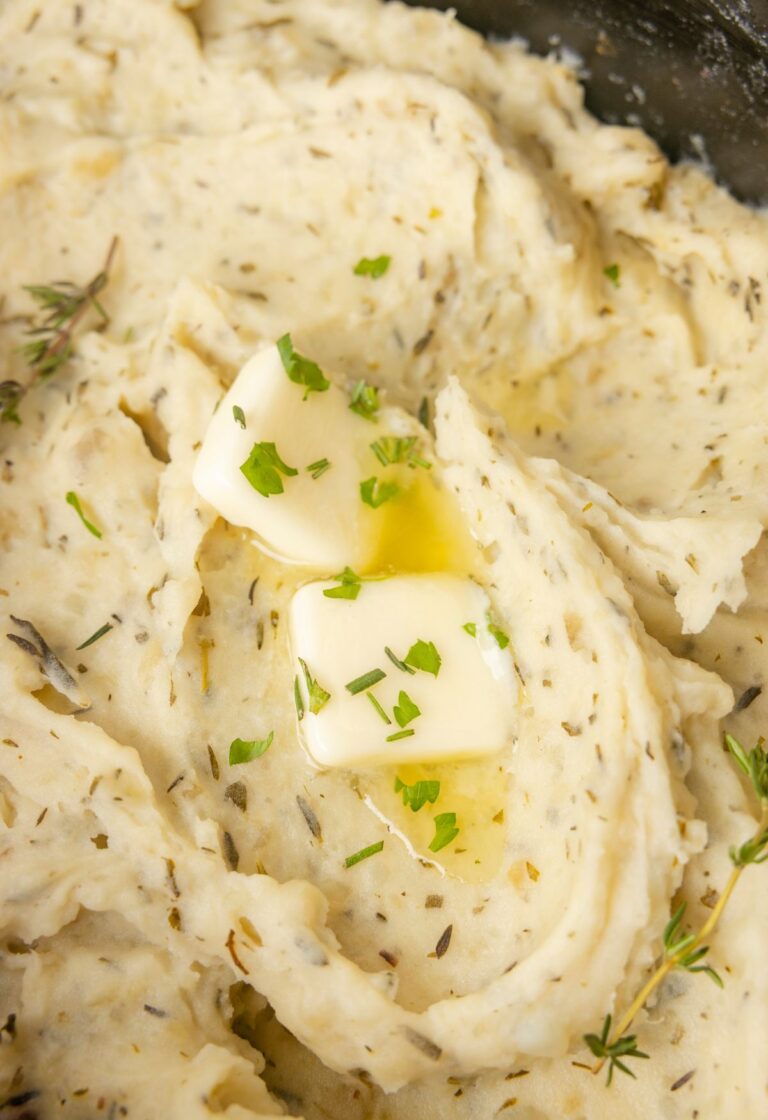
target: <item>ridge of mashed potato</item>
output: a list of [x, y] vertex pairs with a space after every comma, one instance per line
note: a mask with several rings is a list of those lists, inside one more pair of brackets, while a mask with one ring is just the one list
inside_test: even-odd
[[[19, 347], [37, 311], [26, 285], [95, 275], [114, 236], [120, 239], [103, 300], [110, 323], [84, 319], [71, 362], [25, 394], [18, 424], [0, 426], [0, 608], [4, 640], [0, 657], [0, 1105], [41, 1116], [262, 1117], [286, 1114], [356, 1120], [512, 1115], [526, 1119], [765, 1116], [768, 983], [755, 967], [768, 917], [768, 896], [749, 869], [710, 945], [725, 990], [683, 973], [671, 975], [633, 1026], [650, 1060], [609, 1088], [585, 1071], [584, 1034], [627, 1006], [656, 959], [671, 909], [685, 900], [692, 923], [705, 921], [729, 872], [728, 847], [750, 831], [753, 806], [721, 747], [722, 723], [748, 741], [762, 731], [765, 627], [766, 401], [768, 234], [765, 216], [738, 205], [694, 167], [671, 168], [647, 136], [593, 121], [572, 70], [511, 44], [487, 44], [449, 16], [371, 0], [84, 0], [7, 0], [0, 11], [0, 356], [4, 381], [29, 379]], [[388, 403], [416, 414], [425, 399], [434, 425], [422, 435], [436, 480], [454, 494], [462, 533], [475, 540], [473, 570], [510, 642], [520, 694], [518, 734], [483, 770], [451, 771], [444, 798], [478, 779], [478, 828], [433, 860], [387, 808], [392, 776], [313, 767], [297, 735], [287, 612], [307, 574], [266, 554], [195, 492], [192, 471], [214, 409], [249, 357], [286, 333], [343, 388], [364, 377]], [[228, 764], [229, 743], [275, 734], [271, 747], [249, 764]], [[385, 253], [391, 264], [379, 279], [354, 274], [358, 260]], [[89, 534], [64, 497], [73, 490], [102, 535]], [[349, 855], [382, 842], [376, 857], [345, 867]]]

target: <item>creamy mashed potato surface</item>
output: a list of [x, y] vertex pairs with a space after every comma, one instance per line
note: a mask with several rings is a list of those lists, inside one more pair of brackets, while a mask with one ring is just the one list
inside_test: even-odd
[[[31, 380], [22, 347], [42, 316], [29, 285], [91, 280], [117, 237], [107, 284], [75, 328], [72, 358], [30, 387], [0, 430], [0, 613], [0, 769], [0, 1113], [20, 1117], [301, 1117], [355, 1120], [682, 1118], [759, 1120], [767, 1115], [768, 975], [763, 967], [768, 893], [760, 868], [748, 868], [711, 940], [710, 958], [725, 987], [682, 971], [672, 972], [633, 1024], [646, 1059], [609, 1085], [591, 1074], [583, 1036], [626, 1008], [660, 956], [663, 929], [681, 900], [695, 929], [711, 914], [730, 871], [729, 848], [754, 830], [755, 801], [721, 747], [723, 726], [750, 743], [765, 729], [766, 553], [761, 536], [768, 517], [768, 225], [692, 167], [671, 168], [647, 136], [592, 120], [572, 70], [510, 44], [488, 44], [447, 16], [368, 0], [6, 0], [0, 9], [0, 348], [4, 400]], [[392, 467], [401, 489], [377, 509], [335, 510], [340, 541], [359, 517], [372, 535], [361, 578], [419, 573], [474, 579], [493, 606], [460, 640], [491, 634], [514, 669], [514, 729], [490, 756], [431, 762], [398, 746], [402, 766], [317, 768], [308, 757], [296, 708], [312, 703], [309, 677], [300, 691], [289, 633], [292, 597], [308, 580], [338, 576], [326, 563], [301, 567], [264, 552], [259, 533], [218, 515], [192, 481], [214, 411], [246, 362], [287, 334], [351, 402], [362, 381], [379, 391], [382, 414], [353, 420], [376, 441], [392, 416], [417, 438], [422, 464]], [[413, 694], [387, 717], [399, 742], [417, 743], [412, 703], [432, 670], [397, 665], [412, 640], [394, 611], [388, 672]], [[327, 459], [348, 453], [341, 396], [327, 431]], [[296, 391], [314, 447], [325, 429]], [[418, 809], [404, 802], [419, 780], [434, 783]], [[248, 762], [229, 752], [235, 739], [258, 745]], [[387, 257], [377, 276], [357, 265]]]

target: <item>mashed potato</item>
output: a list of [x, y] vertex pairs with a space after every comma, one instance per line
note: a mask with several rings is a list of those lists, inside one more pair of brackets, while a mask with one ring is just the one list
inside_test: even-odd
[[[672, 972], [632, 1027], [650, 1060], [636, 1063], [637, 1080], [593, 1078], [583, 1036], [628, 1006], [659, 955], [663, 929], [681, 900], [695, 929], [711, 914], [729, 872], [728, 846], [749, 836], [756, 806], [720, 746], [723, 725], [750, 743], [762, 731], [768, 499], [767, 224], [691, 167], [671, 168], [645, 135], [592, 120], [572, 70], [511, 45], [489, 45], [447, 16], [366, 0], [84, 0], [7, 0], [0, 12], [0, 259], [4, 396], [21, 397], [0, 429], [0, 604], [5, 640], [0, 659], [0, 1111], [33, 1116], [252, 1117], [419, 1120], [506, 1115], [528, 1120], [765, 1117], [768, 981], [761, 967], [768, 900], [758, 869], [748, 869], [710, 943], [723, 991], [700, 976]], [[404, 780], [440, 779], [440, 800], [409, 811], [388, 769], [317, 769], [306, 754], [297, 725], [288, 620], [293, 594], [314, 574], [262, 552], [253, 533], [222, 518], [193, 486], [193, 470], [215, 409], [247, 360], [287, 333], [346, 394], [364, 380], [388, 406], [427, 420], [421, 438], [435, 490], [388, 503], [374, 573], [452, 571], [482, 584], [515, 667], [518, 729], [491, 759], [410, 769]], [[91, 280], [116, 239], [107, 283], [76, 328], [72, 358], [33, 385], [21, 347], [41, 320], [32, 285]], [[440, 812], [455, 812], [458, 835], [437, 850], [429, 843]], [[232, 741], [267, 742], [250, 762], [228, 761]], [[377, 277], [355, 266], [383, 255], [389, 263]]]

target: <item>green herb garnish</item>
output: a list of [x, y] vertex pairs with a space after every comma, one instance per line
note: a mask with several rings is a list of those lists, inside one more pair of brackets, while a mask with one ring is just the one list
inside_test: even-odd
[[620, 266], [616, 262], [607, 266], [603, 270], [603, 274], [615, 288], [620, 287]]
[[380, 406], [378, 389], [374, 386], [369, 385], [363, 380], [359, 380], [353, 388], [348, 408], [366, 420], [375, 420], [375, 415], [378, 411]]
[[102, 533], [85, 515], [82, 509], [80, 501], [77, 495], [74, 491], [70, 491], [65, 494], [65, 499], [68, 504], [73, 507], [85, 528], [96, 538], [101, 539]]
[[290, 334], [285, 334], [276, 343], [283, 367], [290, 380], [295, 383], [305, 387], [304, 398], [305, 402], [311, 392], [324, 392], [330, 387], [330, 382], [315, 362], [301, 355], [294, 350]]
[[607, 1084], [611, 1085], [614, 1067], [633, 1078], [637, 1076], [621, 1059], [629, 1057], [644, 1059], [648, 1059], [649, 1055], [639, 1050], [636, 1044], [636, 1035], [625, 1035], [611, 1041], [611, 1016], [606, 1014], [601, 1035], [589, 1034], [584, 1036], [585, 1041], [594, 1055], [600, 1059], [600, 1065], [607, 1061], [608, 1065]]
[[76, 651], [84, 650], [99, 640], [114, 628], [111, 623], [105, 623], [87, 639], [80, 645], [76, 647]]
[[88, 283], [82, 287], [69, 281], [61, 281], [46, 285], [26, 285], [24, 290], [28, 292], [46, 314], [41, 324], [26, 331], [32, 340], [21, 347], [21, 352], [40, 378], [47, 378], [71, 358], [73, 351], [72, 332], [90, 307], [96, 312], [105, 326], [109, 321], [109, 316], [97, 297], [108, 283], [110, 270], [118, 242], [116, 236], [111, 242], [103, 269]]
[[487, 626], [488, 630], [492, 637], [496, 640], [497, 644], [501, 650], [505, 649], [509, 644], [509, 636], [496, 624], [490, 611], [486, 615]]
[[346, 688], [353, 696], [368, 689], [386, 677], [386, 673], [378, 667], [345, 684]]
[[386, 737], [386, 742], [392, 742], [413, 736], [415, 733], [414, 729], [405, 729], [390, 735]]
[[677, 958], [675, 967], [691, 972], [705, 972], [721, 989], [724, 983], [718, 974], [710, 965], [700, 963], [709, 951], [709, 946], [703, 945], [692, 948], [696, 938], [693, 932], [681, 933], [681, 925], [687, 904], [683, 901], [673, 915], [665, 928], [663, 939], [665, 954], [669, 957]]
[[387, 501], [395, 497], [399, 493], [400, 487], [395, 482], [380, 481], [374, 476], [360, 483], [360, 493], [362, 501], [373, 509], [377, 509]]
[[401, 690], [398, 699], [398, 704], [394, 706], [393, 713], [396, 721], [401, 728], [405, 727], [409, 723], [421, 715], [421, 711], [405, 691]]
[[427, 397], [423, 397], [418, 408], [417, 417], [422, 426], [428, 429], [429, 427], [429, 402]]
[[416, 670], [408, 665], [394, 654], [390, 647], [384, 647], [384, 651], [386, 655], [398, 669], [411, 675], [415, 674]]
[[749, 752], [732, 735], [725, 733], [724, 744], [737, 764], [748, 778], [760, 804], [760, 819], [752, 836], [739, 846], [731, 847], [730, 854], [733, 867], [725, 886], [706, 921], [698, 931], [683, 932], [681, 927], [685, 911], [685, 903], [678, 907], [667, 924], [663, 938], [663, 957], [655, 970], [622, 1016], [617, 1027], [612, 1031], [610, 1016], [606, 1016], [601, 1034], [584, 1035], [584, 1040], [598, 1061], [590, 1070], [596, 1074], [608, 1063], [607, 1081], [610, 1085], [614, 1067], [635, 1076], [619, 1059], [630, 1057], [648, 1057], [636, 1049], [636, 1036], [625, 1034], [636, 1016], [670, 971], [679, 968], [692, 973], [703, 972], [721, 987], [721, 978], [704, 960], [709, 950], [707, 942], [716, 927], [745, 868], [768, 860], [768, 756], [761, 738]]
[[249, 762], [263, 755], [270, 747], [274, 738], [274, 732], [270, 731], [267, 737], [261, 740], [246, 741], [239, 738], [233, 740], [229, 749], [229, 766]]
[[431, 469], [431, 464], [418, 454], [418, 441], [416, 436], [406, 437], [384, 436], [374, 442], [369, 446], [382, 466], [404, 463], [413, 468], [420, 467]]
[[287, 465], [280, 457], [276, 449], [276, 445], [271, 442], [263, 442], [254, 444], [247, 460], [241, 465], [240, 470], [256, 491], [267, 498], [284, 492], [284, 486], [280, 474], [287, 476], [294, 476], [299, 473], [296, 469]]
[[294, 701], [299, 722], [303, 720], [305, 713], [304, 704], [298, 675], [296, 675], [294, 679]]
[[415, 669], [429, 673], [437, 677], [442, 663], [441, 657], [433, 643], [419, 639], [410, 649], [404, 660], [406, 664], [411, 666]]
[[459, 833], [460, 829], [456, 825], [456, 812], [447, 812], [438, 815], [434, 818], [435, 832], [435, 836], [429, 845], [430, 851], [437, 852], [452, 842]]
[[326, 704], [330, 698], [330, 693], [321, 687], [315, 678], [313, 678], [307, 665], [303, 659], [298, 658], [305, 679], [309, 702], [309, 711], [313, 714], [318, 714]]
[[329, 588], [323, 590], [323, 595], [328, 598], [337, 599], [356, 600], [359, 594], [363, 579], [347, 566], [339, 575], [332, 577], [340, 583], [337, 587]]
[[364, 257], [360, 259], [353, 270], [355, 275], [362, 276], [367, 276], [373, 279], [377, 279], [384, 275], [390, 266], [391, 261], [391, 257], [387, 255], [380, 255], [379, 257], [372, 259]]
[[462, 629], [466, 632], [472, 637], [476, 637], [477, 631], [477, 625], [473, 622], [469, 622], [463, 625]]
[[373, 693], [369, 691], [366, 694], [367, 698], [370, 702], [380, 717], [387, 725], [391, 725], [392, 721], [391, 720], [382, 706]]
[[246, 422], [245, 415], [242, 408], [238, 405], [234, 405], [232, 409], [233, 417], [242, 429], [246, 429]]
[[314, 481], [331, 468], [331, 463], [327, 458], [323, 458], [308, 465], [305, 469], [311, 476]]
[[384, 846], [384, 840], [374, 843], [352, 855], [345, 858], [344, 864], [347, 869], [362, 861], [382, 851]]
[[394, 786], [395, 793], [402, 792], [403, 804], [414, 812], [418, 811], [427, 803], [435, 804], [440, 792], [440, 780], [420, 780], [411, 785], [404, 783], [400, 778], [396, 776]]

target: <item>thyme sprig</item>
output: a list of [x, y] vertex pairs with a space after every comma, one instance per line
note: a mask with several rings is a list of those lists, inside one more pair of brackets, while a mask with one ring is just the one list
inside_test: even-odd
[[611, 1016], [606, 1016], [601, 1035], [589, 1034], [584, 1036], [584, 1041], [599, 1061], [589, 1069], [597, 1075], [608, 1062], [607, 1084], [611, 1083], [614, 1068], [635, 1077], [622, 1058], [647, 1058], [636, 1046], [636, 1036], [626, 1033], [636, 1016], [668, 974], [675, 969], [705, 973], [722, 988], [722, 981], [713, 968], [704, 961], [709, 949], [707, 942], [718, 924], [745, 867], [768, 861], [768, 754], [765, 749], [765, 741], [761, 738], [752, 750], [746, 750], [736, 738], [726, 732], [724, 738], [725, 746], [748, 779], [760, 803], [760, 816], [755, 833], [741, 845], [730, 847], [730, 856], [733, 867], [722, 893], [703, 926], [697, 931], [682, 932], [685, 903], [681, 904], [672, 915], [663, 934], [664, 954], [656, 969], [638, 993], [613, 1030]]
[[637, 1048], [635, 1035], [626, 1035], [613, 1039], [611, 1031], [612, 1019], [609, 1013], [605, 1018], [600, 1036], [592, 1034], [585, 1035], [585, 1041], [594, 1055], [600, 1059], [600, 1064], [608, 1063], [607, 1085], [611, 1085], [614, 1069], [618, 1069], [633, 1078], [637, 1076], [621, 1059], [629, 1057], [644, 1059], [648, 1059], [649, 1055], [641, 1051]]
[[110, 271], [118, 245], [118, 237], [112, 238], [102, 269], [83, 287], [67, 280], [44, 284], [25, 285], [25, 289], [39, 306], [43, 315], [42, 320], [26, 332], [30, 340], [20, 347], [20, 352], [34, 373], [32, 381], [26, 387], [15, 381], [4, 381], [0, 387], [0, 420], [21, 423], [17, 410], [22, 398], [37, 379], [46, 379], [52, 375], [72, 357], [74, 331], [89, 310], [93, 309], [99, 316], [103, 325], [109, 324], [109, 316], [98, 298], [108, 283]]

